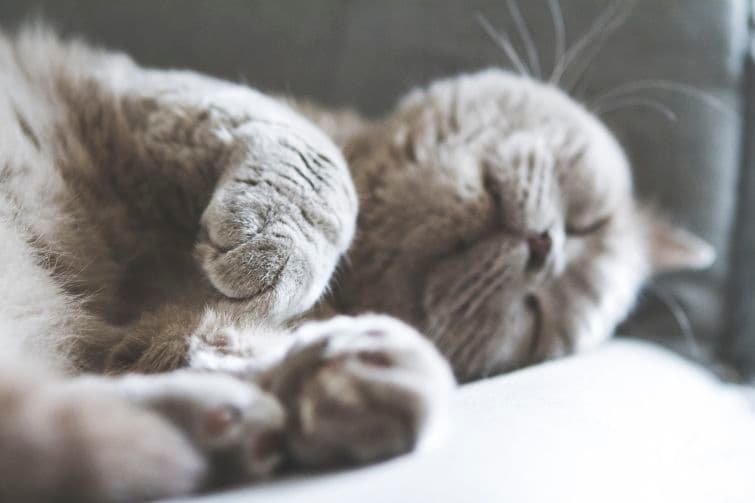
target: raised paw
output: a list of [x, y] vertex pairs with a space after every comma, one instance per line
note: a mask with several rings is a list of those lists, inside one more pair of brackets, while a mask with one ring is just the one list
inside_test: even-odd
[[292, 460], [300, 465], [313, 466], [368, 462], [393, 456], [411, 450], [445, 419], [447, 399], [453, 386], [453, 377], [447, 364], [431, 343], [405, 324], [390, 317], [371, 315], [353, 318], [338, 317], [328, 321], [305, 324], [296, 332], [300, 339], [285, 359], [264, 378], [263, 382], [282, 402], [287, 412], [286, 441]]
[[268, 476], [283, 462], [285, 453], [283, 441], [284, 411], [276, 399], [253, 385], [226, 375], [184, 371], [177, 371], [160, 375], [131, 375], [119, 378], [117, 384], [122, 394], [131, 401], [155, 411], [180, 428], [211, 465], [213, 483], [254, 479]]
[[330, 151], [332, 146], [321, 145], [292, 139], [258, 140], [249, 147], [254, 151], [236, 161], [237, 167], [232, 168], [220, 182], [203, 214], [196, 255], [211, 284], [226, 297], [247, 302], [245, 308], [262, 318], [279, 321], [298, 315], [313, 305], [323, 292], [340, 256], [347, 249], [354, 232], [357, 208], [355, 192], [343, 159], [337, 154], [326, 156], [319, 151]]

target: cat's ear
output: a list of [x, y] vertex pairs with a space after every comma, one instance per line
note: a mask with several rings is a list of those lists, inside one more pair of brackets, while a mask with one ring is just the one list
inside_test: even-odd
[[716, 257], [715, 249], [702, 239], [687, 231], [673, 225], [662, 218], [656, 217], [649, 221], [648, 243], [651, 261], [654, 272], [666, 272], [685, 269], [705, 269], [712, 265]]

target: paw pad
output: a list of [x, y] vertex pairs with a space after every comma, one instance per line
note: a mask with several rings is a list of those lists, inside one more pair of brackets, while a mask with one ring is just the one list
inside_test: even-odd
[[242, 414], [238, 408], [231, 406], [222, 406], [208, 412], [208, 413], [205, 419], [205, 432], [211, 437], [218, 437], [223, 435], [234, 425], [240, 421]]

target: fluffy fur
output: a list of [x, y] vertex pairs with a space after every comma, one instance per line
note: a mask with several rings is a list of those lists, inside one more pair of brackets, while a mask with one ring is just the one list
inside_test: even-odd
[[[312, 466], [371, 461], [411, 450], [440, 419], [453, 379], [471, 380], [589, 347], [607, 337], [630, 309], [641, 284], [657, 269], [706, 265], [713, 256], [702, 242], [651, 217], [633, 198], [629, 168], [620, 146], [598, 120], [557, 88], [496, 69], [452, 78], [412, 92], [384, 119], [370, 123], [351, 113], [266, 96], [251, 89], [183, 71], [142, 69], [124, 55], [106, 52], [35, 29], [0, 38], [0, 284], [0, 339], [5, 349], [0, 371], [0, 401], [5, 412], [0, 422], [0, 499], [44, 499], [54, 494], [99, 501], [179, 495], [225, 481], [267, 476], [285, 463]], [[129, 371], [165, 374], [64, 377], [83, 373], [120, 374]], [[335, 282], [330, 282], [339, 261], [344, 262]], [[67, 463], [68, 452], [76, 452], [76, 466]]]

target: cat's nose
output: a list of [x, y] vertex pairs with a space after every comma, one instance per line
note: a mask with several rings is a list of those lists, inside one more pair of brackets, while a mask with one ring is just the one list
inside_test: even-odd
[[539, 269], [544, 266], [551, 252], [553, 245], [553, 241], [550, 233], [548, 231], [529, 235], [527, 239], [529, 254], [528, 269]]

